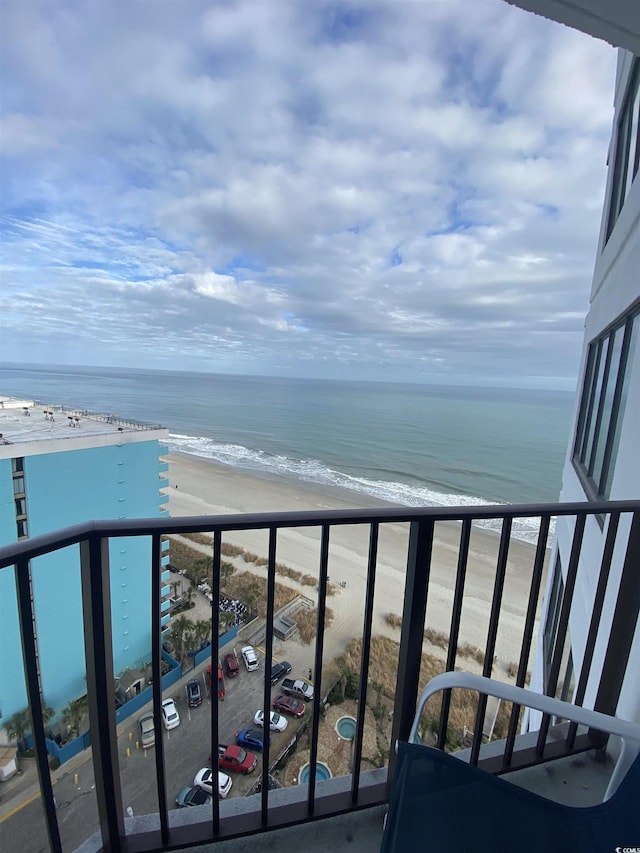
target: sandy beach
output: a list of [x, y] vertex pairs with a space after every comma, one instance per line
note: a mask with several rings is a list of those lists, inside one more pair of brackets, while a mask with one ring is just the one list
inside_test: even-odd
[[[249, 512], [364, 508], [384, 505], [371, 498], [346, 492], [334, 493], [308, 485], [268, 480], [193, 457], [170, 453], [170, 514], [174, 517], [189, 515], [213, 515]], [[325, 661], [340, 653], [351, 638], [361, 634], [365, 589], [369, 530], [365, 524], [333, 528], [331, 534], [329, 572], [332, 582], [345, 584], [327, 602], [335, 614], [333, 626], [325, 634]], [[491, 531], [473, 528], [470, 547], [460, 641], [485, 648], [493, 588], [499, 537]], [[497, 645], [498, 671], [518, 660], [535, 550], [531, 544], [512, 539], [501, 613]], [[399, 631], [389, 626], [383, 617], [388, 613], [401, 614], [408, 540], [408, 524], [387, 524], [380, 527], [373, 632], [399, 639]], [[426, 623], [433, 630], [449, 633], [459, 538], [459, 525], [439, 523], [436, 527]], [[318, 571], [320, 532], [318, 528], [279, 531], [277, 560], [303, 573], [316, 575]], [[225, 539], [260, 555], [267, 555], [267, 537], [264, 531], [227, 533]], [[315, 599], [315, 588], [306, 586], [298, 590]], [[278, 577], [279, 581], [297, 587], [295, 581]], [[246, 563], [247, 569], [261, 573], [261, 569]]]

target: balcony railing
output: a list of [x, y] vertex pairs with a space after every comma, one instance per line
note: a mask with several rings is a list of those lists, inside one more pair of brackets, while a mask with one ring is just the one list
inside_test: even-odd
[[[595, 709], [614, 714], [621, 681], [608, 664], [613, 660], [618, 668], [627, 660], [636, 622], [629, 624], [629, 607], [617, 606], [604, 663], [592, 666], [614, 550], [624, 556], [618, 597], [625, 595], [640, 561], [640, 501], [623, 502], [423, 509], [392, 508], [375, 510], [253, 514], [186, 518], [112, 521], [84, 524], [0, 549], [0, 570], [15, 572], [26, 683], [45, 818], [52, 851], [62, 850], [46, 747], [30, 560], [72, 545], [79, 549], [90, 725], [100, 830], [105, 850], [162, 850], [257, 832], [385, 802], [394, 764], [393, 742], [408, 737], [416, 707], [419, 684], [436, 524], [458, 522], [459, 538], [447, 651], [443, 671], [456, 667], [473, 524], [497, 519], [500, 528], [487, 633], [483, 653], [482, 675], [490, 676], [500, 632], [513, 523], [518, 519], [535, 519], [539, 528], [530, 574], [528, 600], [519, 641], [515, 685], [524, 686], [532, 657], [554, 518], [566, 515], [574, 520], [574, 532], [547, 686], [549, 694], [556, 691], [587, 519], [596, 515], [605, 532], [603, 554], [597, 558], [598, 581], [586, 643], [574, 695], [578, 704], [584, 700], [587, 684], [600, 683]], [[269, 790], [270, 746], [265, 737], [261, 795], [248, 799], [240, 817], [214, 797], [211, 820], [173, 820], [168, 808], [163, 737], [156, 737], [157, 829], [126, 834], [116, 730], [110, 601], [109, 542], [112, 537], [150, 536], [151, 544], [151, 623], [153, 707], [157, 733], [161, 731], [162, 570], [163, 536], [176, 534], [211, 532], [213, 577], [212, 637], [219, 637], [220, 574], [223, 538], [230, 532], [262, 530], [268, 538], [268, 548], [263, 709], [271, 706], [270, 674], [274, 644], [273, 630], [278, 538], [280, 531], [312, 527], [320, 529], [317, 624], [314, 654], [315, 691], [310, 728], [310, 773], [304, 798], [283, 803], [282, 792]], [[346, 525], [366, 526], [368, 533], [366, 590], [363, 608], [357, 718], [350, 781], [342, 786], [315, 785], [321, 705], [330, 685], [323, 684], [324, 635], [332, 532]], [[387, 771], [370, 772], [362, 767], [365, 707], [370, 681], [370, 660], [379, 537], [385, 525], [409, 525], [400, 645]], [[518, 751], [518, 708], [513, 709], [501, 756], [489, 758], [494, 772], [502, 772], [593, 746], [595, 742], [570, 726], [548, 744], [549, 718], [544, 718], [536, 747]], [[479, 698], [473, 731], [471, 762], [481, 761], [486, 699]], [[440, 711], [438, 745], [444, 749], [450, 710], [450, 697], [445, 695]], [[211, 703], [211, 744], [216, 754], [220, 713], [216, 700]]]

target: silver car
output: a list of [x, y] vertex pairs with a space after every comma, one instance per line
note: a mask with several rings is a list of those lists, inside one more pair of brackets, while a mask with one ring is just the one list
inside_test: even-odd
[[155, 745], [155, 734], [154, 719], [152, 714], [147, 714], [139, 718], [138, 722], [140, 733], [141, 744], [144, 750]]

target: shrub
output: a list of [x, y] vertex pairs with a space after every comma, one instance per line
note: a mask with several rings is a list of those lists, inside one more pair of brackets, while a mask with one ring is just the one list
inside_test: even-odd
[[244, 554], [244, 548], [240, 546], [227, 542], [223, 541], [221, 545], [221, 552], [223, 556], [233, 557], [240, 556]]
[[398, 630], [402, 624], [402, 617], [399, 615], [392, 612], [387, 612], [384, 617], [385, 622], [393, 628]]
[[449, 637], [446, 633], [430, 628], [426, 628], [424, 631], [424, 636], [431, 644], [444, 649], [448, 648], [449, 641]]
[[[298, 630], [301, 641], [306, 644], [310, 644], [316, 635], [317, 609], [303, 609], [296, 612], [294, 618], [298, 626]], [[325, 610], [325, 630], [332, 625], [334, 616], [333, 612], [328, 606]]]
[[344, 699], [344, 695], [341, 681], [340, 679], [329, 692], [327, 700], [331, 705], [337, 705], [342, 703]]
[[211, 533], [201, 533], [198, 532], [194, 533], [189, 533], [181, 534], [186, 538], [190, 540], [199, 544], [208, 545], [212, 545], [212, 538], [213, 538]]

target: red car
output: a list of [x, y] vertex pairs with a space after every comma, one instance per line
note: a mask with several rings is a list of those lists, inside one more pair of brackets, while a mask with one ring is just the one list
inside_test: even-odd
[[232, 651], [224, 656], [223, 661], [227, 676], [231, 678], [238, 676], [240, 671], [238, 659], [236, 653]]
[[296, 717], [301, 717], [305, 714], [306, 707], [305, 703], [293, 697], [280, 694], [276, 696], [273, 702], [273, 708], [279, 712]]
[[219, 768], [228, 771], [240, 772], [246, 775], [254, 770], [256, 766], [257, 759], [255, 754], [243, 748], [236, 745], [219, 745], [219, 746]]

